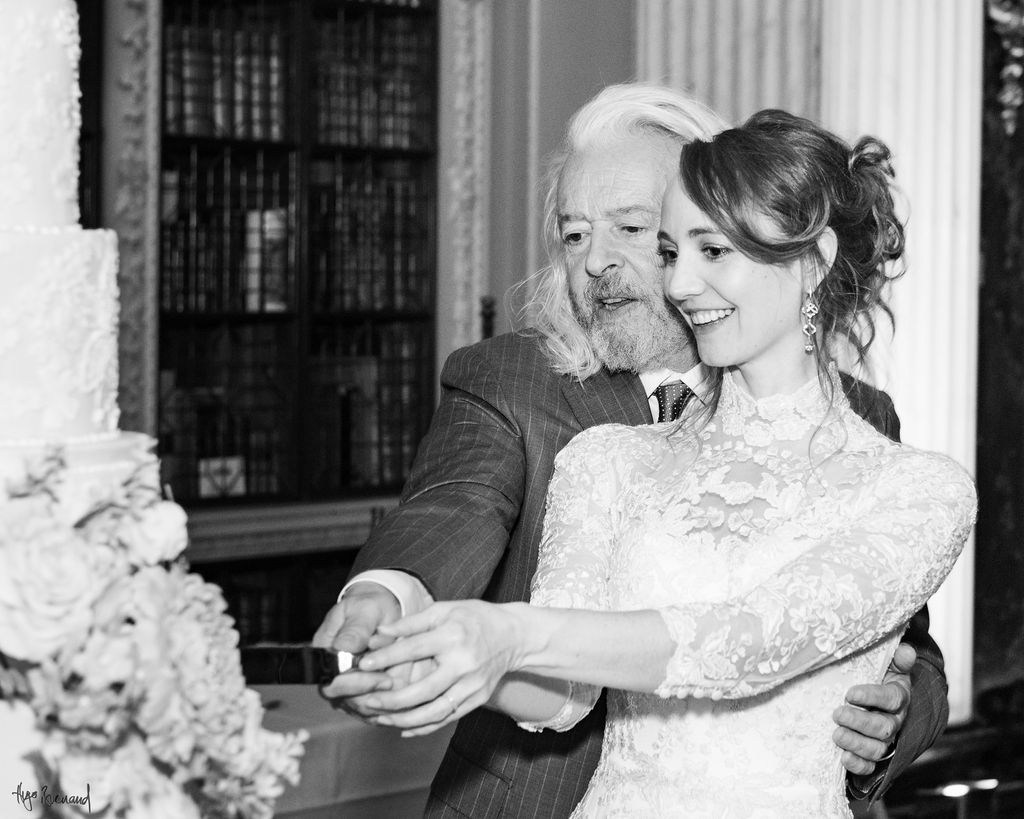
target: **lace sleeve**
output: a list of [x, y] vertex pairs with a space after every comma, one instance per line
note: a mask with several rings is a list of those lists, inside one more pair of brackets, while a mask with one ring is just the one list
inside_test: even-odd
[[964, 470], [947, 457], [924, 453], [906, 453], [883, 471], [870, 492], [864, 492], [846, 530], [809, 550], [743, 596], [723, 603], [696, 603], [659, 610], [677, 647], [663, 683], [655, 692], [663, 697], [741, 698], [769, 690], [784, 681], [857, 651], [899, 628], [933, 594], [950, 571], [972, 527], [977, 507], [973, 483]]
[[[598, 427], [585, 431], [572, 440], [556, 457], [554, 473], [549, 485], [542, 539], [539, 549], [538, 567], [533, 578], [530, 603], [536, 606], [604, 610], [608, 608], [607, 596], [610, 550], [615, 537], [616, 459], [612, 450], [624, 427]], [[601, 693], [601, 687], [571, 682], [567, 702], [556, 716], [543, 723], [519, 723], [528, 730], [547, 728], [562, 731], [572, 728], [594, 707]]]

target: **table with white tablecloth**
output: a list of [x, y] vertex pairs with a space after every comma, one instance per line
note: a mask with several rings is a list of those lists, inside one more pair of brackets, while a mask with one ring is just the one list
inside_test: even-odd
[[333, 709], [321, 698], [315, 685], [255, 685], [266, 707], [264, 726], [270, 730], [284, 732], [306, 729], [309, 735], [301, 765], [301, 783], [296, 787], [288, 787], [278, 801], [275, 816], [284, 819], [329, 819], [342, 816], [346, 819], [403, 819], [421, 816], [431, 782], [454, 726], [423, 737], [402, 738], [397, 730], [368, 725], [349, 715]]

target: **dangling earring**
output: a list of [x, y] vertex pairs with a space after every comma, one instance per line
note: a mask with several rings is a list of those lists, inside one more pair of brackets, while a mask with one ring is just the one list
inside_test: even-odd
[[809, 288], [806, 293], [805, 300], [800, 312], [804, 317], [804, 322], [802, 326], [802, 332], [805, 337], [804, 351], [809, 354], [813, 352], [813, 337], [816, 333], [817, 329], [813, 322], [814, 317], [818, 314], [819, 309], [813, 298], [813, 292]]

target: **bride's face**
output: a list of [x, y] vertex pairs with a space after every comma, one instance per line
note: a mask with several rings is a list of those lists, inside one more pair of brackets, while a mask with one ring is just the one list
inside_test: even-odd
[[754, 260], [738, 251], [713, 221], [688, 198], [676, 177], [668, 186], [663, 202], [658, 248], [664, 260], [664, 285], [667, 298], [677, 307], [693, 330], [701, 361], [715, 367], [735, 367], [751, 393], [760, 396], [792, 391], [801, 385], [815, 372], [813, 357], [805, 354], [801, 312], [803, 290], [799, 262], [776, 266]]

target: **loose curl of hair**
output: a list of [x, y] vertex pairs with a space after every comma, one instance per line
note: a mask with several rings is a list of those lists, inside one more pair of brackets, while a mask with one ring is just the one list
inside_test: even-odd
[[570, 121], [562, 144], [552, 155], [548, 162], [544, 208], [544, 238], [550, 264], [515, 287], [534, 288], [517, 318], [542, 336], [553, 370], [582, 380], [598, 372], [603, 365], [572, 308], [568, 270], [559, 230], [557, 207], [558, 189], [563, 171], [571, 156], [593, 144], [617, 136], [652, 135], [676, 140], [681, 144], [693, 139], [709, 139], [728, 125], [705, 105], [681, 91], [648, 83], [623, 83], [606, 87], [581, 108]]
[[[893, 264], [902, 257], [905, 244], [904, 226], [895, 213], [894, 176], [889, 148], [875, 137], [863, 136], [854, 147], [810, 120], [780, 110], [770, 109], [753, 114], [743, 125], [722, 132], [709, 140], [693, 140], [683, 147], [680, 159], [680, 181], [688, 196], [744, 255], [766, 264], [786, 264], [800, 259], [823, 274], [814, 292], [819, 330], [813, 337], [820, 382], [832, 400], [831, 381], [826, 375], [834, 340], [846, 339], [861, 365], [876, 335], [875, 313], [880, 310], [894, 326], [894, 317], [885, 297], [886, 284], [904, 273], [903, 266]], [[837, 242], [836, 256], [828, 269], [817, 244], [829, 227], [834, 231]], [[707, 410], [712, 413], [720, 395], [722, 372], [711, 373], [713, 398]]]

